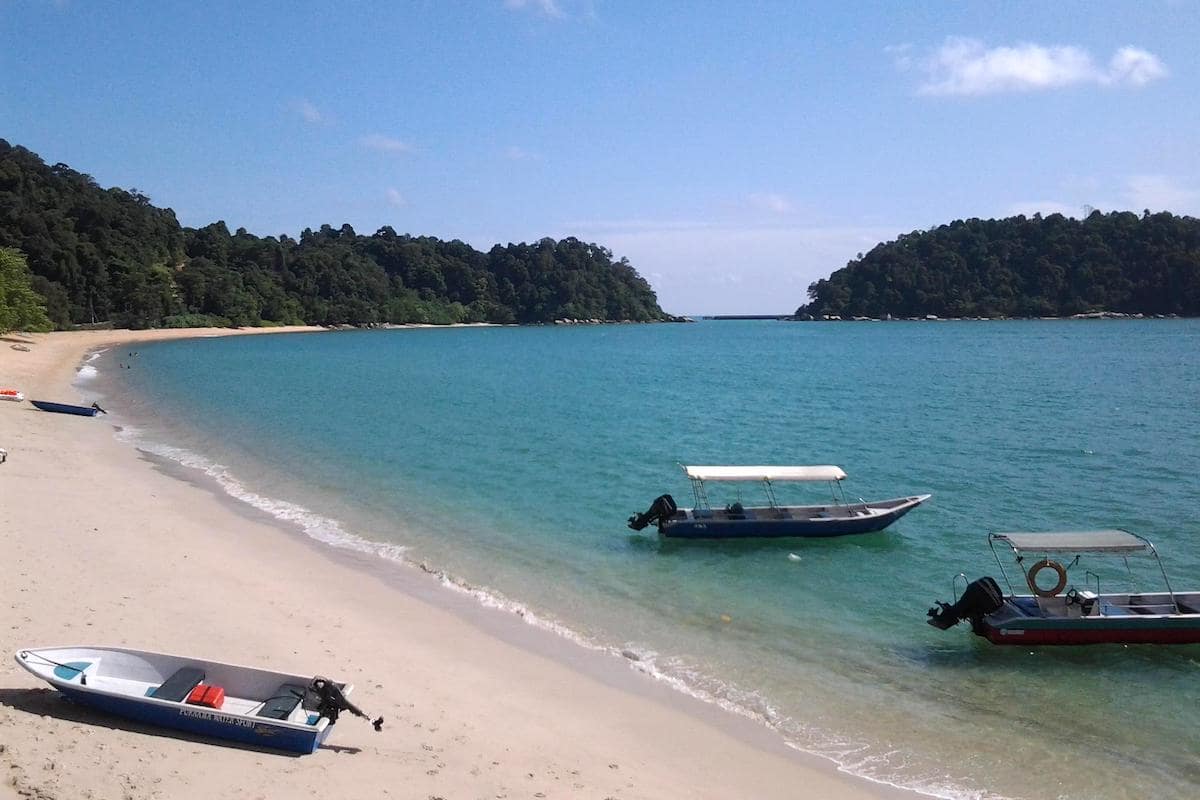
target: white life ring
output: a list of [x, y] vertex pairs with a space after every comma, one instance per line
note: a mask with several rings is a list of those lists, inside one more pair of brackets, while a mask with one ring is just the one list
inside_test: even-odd
[[[1029, 570], [1027, 574], [1027, 581], [1030, 588], [1037, 597], [1048, 598], [1057, 597], [1067, 585], [1067, 572], [1061, 563], [1047, 558], [1037, 562]], [[1052, 569], [1057, 575], [1058, 579], [1056, 584], [1048, 589], [1044, 589], [1039, 586], [1036, 580], [1037, 575], [1044, 569]]]

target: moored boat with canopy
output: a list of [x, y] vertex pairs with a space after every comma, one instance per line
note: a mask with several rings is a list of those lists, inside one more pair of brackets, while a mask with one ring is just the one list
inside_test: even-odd
[[[693, 508], [679, 508], [670, 494], [658, 497], [646, 512], [629, 517], [629, 527], [639, 531], [656, 522], [661, 535], [672, 538], [717, 539], [804, 537], [829, 537], [880, 531], [929, 498], [928, 494], [874, 501], [850, 502], [841, 486], [847, 475], [841, 467], [830, 465], [789, 466], [760, 465], [681, 466], [691, 483], [695, 502]], [[757, 482], [762, 484], [767, 505], [747, 506], [742, 503], [740, 489], [735, 501], [714, 508], [709, 499], [707, 482], [736, 483]], [[774, 483], [828, 483], [831, 502], [816, 505], [782, 505], [777, 499]]]
[[[988, 539], [1008, 593], [989, 575], [967, 584], [954, 603], [937, 602], [928, 612], [929, 624], [946, 630], [966, 618], [974, 633], [995, 644], [1054, 645], [1113, 643], [1183, 644], [1200, 642], [1200, 592], [1175, 592], [1154, 546], [1146, 537], [1120, 529], [1106, 530], [1029, 533], [991, 533]], [[1153, 557], [1166, 591], [1132, 591], [1134, 580], [1127, 558], [1138, 555]], [[1112, 578], [1099, 564], [1085, 564], [1080, 586], [1072, 580], [1071, 569], [1078, 577], [1083, 557], [1118, 558], [1125, 563], [1129, 589], [1121, 592], [1106, 591]], [[1017, 594], [995, 545], [1008, 548], [1031, 594]], [[1030, 555], [1037, 559], [1027, 565]]]

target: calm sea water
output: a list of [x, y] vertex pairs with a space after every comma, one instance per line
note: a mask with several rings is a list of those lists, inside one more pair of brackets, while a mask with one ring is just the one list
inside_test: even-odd
[[[695, 694], [762, 719], [799, 748], [827, 755], [857, 774], [952, 797], [1069, 798], [1196, 798], [1200, 786], [1200, 648], [1104, 647], [1036, 650], [992, 647], [962, 628], [940, 633], [923, 622], [933, 598], [950, 599], [952, 575], [998, 574], [984, 538], [988, 531], [1124, 527], [1146, 534], [1158, 545], [1177, 588], [1200, 588], [1200, 324], [1195, 321], [854, 323], [712, 322], [684, 325], [378, 331], [170, 342], [105, 354], [96, 386], [146, 447], [214, 473], [232, 493], [299, 524], [318, 539], [427, 563], [491, 601], [527, 608], [527, 618], [595, 646], [638, 653], [641, 666]], [[678, 463], [841, 464], [851, 497], [882, 498], [932, 491], [934, 498], [882, 534], [827, 541], [678, 545], [626, 530], [624, 520], [666, 490], [691, 503]], [[1124, 566], [1100, 564], [1108, 588], [1123, 585]], [[1133, 563], [1136, 574], [1153, 578], [1152, 565]], [[788, 489], [788, 500], [824, 497]], [[714, 486], [714, 503], [734, 497]]]

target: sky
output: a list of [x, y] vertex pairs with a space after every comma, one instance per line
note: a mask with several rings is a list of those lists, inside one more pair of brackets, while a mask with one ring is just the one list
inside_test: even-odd
[[415, 0], [408, 2], [87, 2], [83, 0], [0, 0], [0, 137], [93, 176], [102, 185], [138, 189], [193, 228], [219, 220], [264, 237], [347, 223], [366, 235], [387, 224], [399, 232], [464, 240], [475, 247], [574, 236], [625, 256], [653, 286], [665, 311], [680, 314], [789, 313], [806, 301], [806, 288], [881, 241], [962, 218], [1145, 209], [1200, 216], [1200, 6], [1197, 0], [1122, 2], [678, 2], [667, 0]]

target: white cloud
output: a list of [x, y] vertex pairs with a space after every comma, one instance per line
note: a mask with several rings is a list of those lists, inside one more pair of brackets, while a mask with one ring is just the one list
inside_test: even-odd
[[1158, 57], [1147, 51], [1130, 46], [1119, 49], [1111, 59], [1108, 76], [1110, 83], [1126, 83], [1136, 86], [1141, 86], [1152, 81], [1166, 77], [1169, 71]]
[[778, 193], [766, 192], [762, 193], [752, 193], [749, 197], [749, 202], [753, 208], [770, 212], [776, 214], [787, 214], [794, 211], [794, 206], [786, 196]]
[[324, 117], [317, 107], [312, 103], [306, 99], [301, 99], [291, 103], [291, 109], [302, 117], [307, 122], [311, 124], [317, 124], [324, 121]]
[[389, 204], [395, 207], [402, 207], [407, 205], [407, 201], [397, 189], [393, 188], [388, 188], [386, 191], [386, 198]]
[[530, 151], [524, 149], [518, 146], [513, 145], [505, 148], [504, 153], [505, 158], [512, 161], [534, 161], [541, 160], [539, 155]]
[[1179, 214], [1190, 214], [1200, 212], [1200, 191], [1182, 186], [1166, 175], [1136, 175], [1129, 178], [1127, 194], [1131, 210], [1138, 212], [1144, 209], [1155, 211], [1168, 211]]
[[897, 67], [902, 70], [908, 70], [913, 64], [912, 54], [913, 46], [910, 42], [896, 45], [889, 45], [884, 47], [884, 52], [892, 57]]
[[998, 214], [1005, 217], [1022, 214], [1028, 217], [1040, 212], [1044, 217], [1056, 213], [1083, 220], [1095, 210], [1105, 213], [1112, 211], [1130, 211], [1140, 214], [1144, 209], [1152, 212], [1167, 211], [1175, 214], [1200, 215], [1200, 187], [1163, 174], [1140, 174], [1102, 181], [1094, 178], [1074, 178], [1062, 187], [1064, 196], [1075, 198], [1075, 202], [1045, 199], [1013, 202]]
[[663, 308], [673, 313], [696, 314], [733, 313], [790, 313], [807, 301], [807, 285], [842, 267], [858, 253], [867, 251], [880, 242], [890, 240], [907, 229], [902, 226], [873, 228], [863, 227], [741, 226], [700, 221], [608, 220], [572, 223], [561, 230], [559, 236], [573, 235], [586, 240], [599, 239], [618, 257], [626, 256], [644, 277], [654, 275], [653, 284]]
[[563, 17], [564, 13], [556, 0], [504, 0], [504, 8], [517, 11], [528, 9], [550, 17]]
[[918, 88], [918, 93], [930, 95], [974, 95], [1045, 90], [1083, 84], [1140, 86], [1167, 76], [1167, 68], [1157, 56], [1143, 49], [1127, 46], [1117, 50], [1106, 67], [1099, 66], [1088, 51], [1077, 46], [1065, 45], [1046, 46], [1030, 43], [988, 48], [979, 39], [952, 36], [924, 60], [911, 60], [907, 49], [897, 48], [891, 51], [899, 69], [907, 69], [915, 64], [926, 73], [926, 79]]
[[705, 229], [711, 229], [715, 226], [711, 222], [680, 220], [658, 220], [654, 219], [636, 220], [607, 219], [603, 220], [576, 221], [565, 223], [568, 229], [605, 234], [611, 232], [672, 231], [681, 231]]
[[359, 141], [362, 146], [378, 151], [395, 153], [404, 152], [411, 152], [413, 149], [411, 145], [399, 139], [380, 134], [372, 134], [362, 137]]

